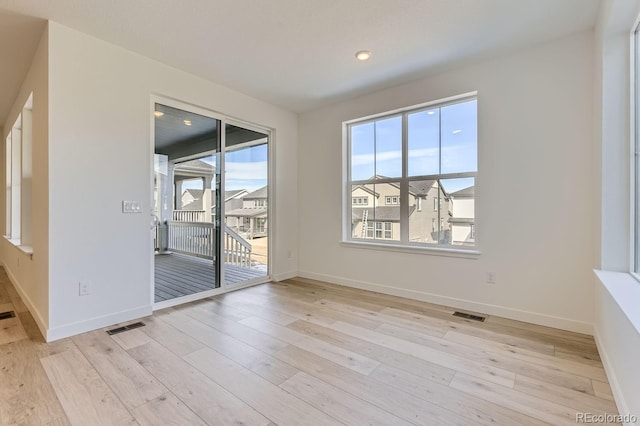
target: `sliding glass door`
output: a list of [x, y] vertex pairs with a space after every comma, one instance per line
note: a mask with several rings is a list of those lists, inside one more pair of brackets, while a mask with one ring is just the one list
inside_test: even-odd
[[269, 132], [229, 123], [222, 118], [200, 114], [156, 102], [154, 110], [154, 185], [152, 198], [154, 237], [154, 298], [156, 303], [194, 300], [227, 285], [248, 284], [263, 281], [268, 277], [269, 242], [268, 153]]

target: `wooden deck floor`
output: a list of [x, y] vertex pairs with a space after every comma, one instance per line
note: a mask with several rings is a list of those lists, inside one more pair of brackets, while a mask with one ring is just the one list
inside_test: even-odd
[[[155, 256], [155, 302], [158, 302], [188, 295], [216, 288], [214, 266], [212, 261], [188, 255], [175, 253]], [[262, 271], [226, 264], [226, 284], [236, 283], [267, 275]]]
[[0, 268], [0, 305], [11, 305], [19, 314], [13, 327], [0, 327], [0, 384], [0, 424], [113, 425], [133, 424], [148, 425], [401, 425], [576, 425], [576, 413], [616, 414], [609, 384], [592, 337], [495, 317], [480, 323], [451, 316], [452, 308], [299, 279], [261, 285], [164, 310], [142, 319], [147, 326], [111, 336], [102, 329], [49, 344], [43, 343], [31, 317]]

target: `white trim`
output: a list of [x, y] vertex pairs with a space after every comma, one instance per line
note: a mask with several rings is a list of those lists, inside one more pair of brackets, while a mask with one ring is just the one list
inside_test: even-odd
[[[606, 349], [606, 346], [602, 344], [600, 336], [596, 327], [594, 331], [594, 338], [607, 378], [609, 384], [611, 388], [614, 400], [619, 413], [622, 415], [629, 414], [630, 412], [622, 391], [618, 380]], [[630, 426], [630, 423], [626, 424]]]
[[277, 282], [278, 282], [294, 278], [298, 276], [298, 271], [293, 270], [295, 271], [290, 271], [273, 275], [272, 277], [272, 281]]
[[152, 314], [152, 305], [147, 305], [111, 314], [105, 315], [49, 329], [46, 336], [46, 341], [49, 342], [57, 340], [106, 327], [116, 324], [145, 317]]
[[237, 290], [263, 284], [270, 281], [269, 276], [265, 276], [252, 280], [239, 283], [226, 284], [225, 288], [220, 287], [210, 290], [200, 292], [159, 302], [153, 303], [153, 311], [155, 311], [196, 301], [224, 294]]
[[[347, 247], [365, 249], [388, 251], [429, 255], [455, 257], [473, 259], [477, 259], [481, 254], [480, 250], [457, 248], [449, 246], [410, 246], [389, 242], [392, 240], [384, 240], [384, 243], [378, 243], [366, 241], [341, 241], [339, 245]], [[380, 241], [378, 238], [376, 241]]]
[[489, 304], [451, 297], [387, 286], [304, 271], [299, 271], [299, 277], [313, 279], [326, 282], [400, 297], [448, 306], [452, 307], [516, 320], [590, 335], [593, 335], [593, 324], [569, 319]]
[[598, 270], [593, 270], [602, 285], [607, 291], [634, 328], [640, 335], [640, 311], [638, 307], [640, 304], [640, 286], [636, 280], [631, 274], [624, 272], [618, 272]]
[[36, 309], [35, 305], [26, 293], [19, 284], [18, 280], [15, 277], [9, 268], [7, 268], [6, 264], [3, 262], [0, 264], [4, 269], [15, 290], [16, 290], [22, 301], [28, 309], [37, 325], [43, 337], [47, 335], [48, 324], [42, 317], [38, 309]]

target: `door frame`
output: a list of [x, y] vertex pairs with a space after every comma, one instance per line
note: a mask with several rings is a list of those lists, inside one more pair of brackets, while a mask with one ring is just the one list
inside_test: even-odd
[[[260, 277], [241, 283], [226, 285], [223, 261], [220, 265], [220, 286], [217, 288], [161, 302], [155, 302], [155, 265], [153, 240], [154, 236], [154, 228], [152, 227], [149, 234], [149, 254], [150, 280], [149, 284], [150, 294], [150, 301], [153, 311], [194, 301], [256, 285], [271, 281], [276, 224], [275, 217], [275, 192], [273, 188], [275, 180], [275, 129], [229, 116], [219, 112], [203, 107], [158, 94], [151, 94], [150, 98], [148, 115], [150, 123], [149, 152], [148, 184], [149, 192], [149, 221], [153, 210], [153, 202], [154, 180], [155, 174], [153, 157], [155, 153], [155, 121], [154, 112], [156, 103], [219, 120], [221, 137], [220, 144], [220, 169], [225, 171], [225, 159], [226, 141], [225, 128], [227, 124], [266, 134], [267, 138], [267, 190], [268, 194], [267, 215], [269, 221], [267, 247], [267, 273], [264, 277]], [[225, 223], [225, 209], [224, 196], [220, 203], [220, 211], [221, 229]], [[225, 173], [221, 173], [220, 194], [224, 194], [225, 182]], [[218, 232], [218, 244], [223, 244], [224, 232]]]

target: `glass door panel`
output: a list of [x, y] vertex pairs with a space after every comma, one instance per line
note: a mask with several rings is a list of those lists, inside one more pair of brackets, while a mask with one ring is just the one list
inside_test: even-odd
[[225, 284], [245, 283], [262, 279], [268, 275], [269, 239], [268, 156], [268, 145], [269, 139], [267, 134], [228, 124], [225, 127], [225, 149], [224, 166], [225, 174], [223, 251]]
[[155, 104], [155, 136], [153, 214], [155, 229], [154, 259], [155, 281], [155, 302], [161, 302], [191, 295], [220, 287], [220, 233], [220, 222], [216, 220], [216, 210], [219, 206], [220, 188], [220, 120], [159, 104]]

